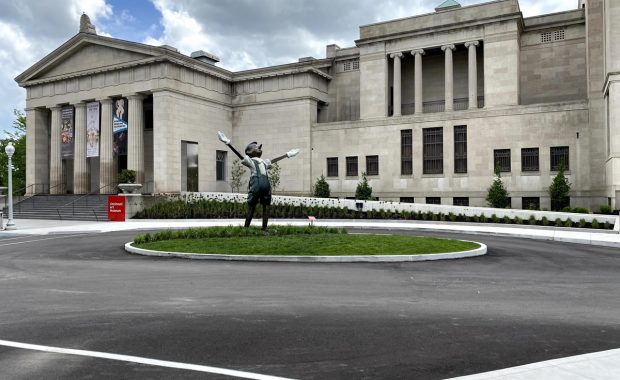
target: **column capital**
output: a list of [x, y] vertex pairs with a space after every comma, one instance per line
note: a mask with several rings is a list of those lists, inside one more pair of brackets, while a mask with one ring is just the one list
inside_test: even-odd
[[417, 50], [413, 50], [412, 49], [411, 54], [415, 56], [415, 55], [419, 54], [420, 55], [425, 55], [425, 53], [424, 49], [415, 49]]
[[447, 44], [449, 45], [445, 45], [441, 46], [441, 50], [445, 52], [445, 51], [449, 49], [450, 50], [454, 51], [455, 49], [455, 45], [453, 44]]
[[54, 106], [49, 106], [48, 108], [53, 111], [58, 111], [60, 110], [65, 106], [61, 105], [52, 105]]
[[100, 102], [102, 104], [112, 104], [113, 100], [112, 98], [106, 97], [104, 98], [96, 99], [96, 101]]
[[471, 46], [477, 47], [479, 45], [479, 41], [475, 40], [477, 41], [469, 41], [464, 43], [466, 44], [464, 44], [466, 48], [469, 48]]
[[78, 108], [85, 108], [86, 106], [86, 102], [82, 101], [80, 102], [78, 102], [72, 105], [75, 107]]
[[135, 93], [130, 93], [130, 94], [122, 95], [128, 99], [138, 100], [142, 100], [146, 98], [146, 96], [141, 94]]
[[395, 52], [397, 53], [392, 53], [391, 52], [390, 57], [394, 59], [394, 58], [399, 57], [397, 58], [402, 58], [403, 56], [404, 55], [400, 52]]

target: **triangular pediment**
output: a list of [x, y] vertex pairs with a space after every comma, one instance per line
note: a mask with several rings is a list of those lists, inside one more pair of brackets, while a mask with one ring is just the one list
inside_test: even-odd
[[105, 70], [162, 55], [161, 48], [105, 37], [79, 34], [49, 54], [17, 77], [15, 81], [19, 83], [71, 76], [91, 71]]

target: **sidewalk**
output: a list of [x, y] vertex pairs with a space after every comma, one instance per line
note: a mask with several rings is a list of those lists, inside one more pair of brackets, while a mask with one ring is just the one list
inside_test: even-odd
[[[344, 227], [351, 228], [406, 230], [428, 230], [448, 232], [459, 232], [472, 234], [497, 235], [604, 246], [620, 248], [620, 235], [617, 231], [569, 228], [543, 227], [539, 226], [441, 222], [406, 221], [366, 220], [317, 220], [314, 224], [318, 226]], [[4, 235], [37, 235], [83, 233], [92, 233], [137, 230], [237, 225], [242, 225], [243, 219], [186, 219], [164, 220], [142, 220], [134, 219], [122, 222], [51, 221], [47, 220], [22, 219], [14, 221], [16, 229], [8, 231], [0, 231], [0, 237]], [[301, 219], [271, 219], [270, 224], [308, 225], [309, 221]], [[260, 220], [254, 224], [259, 225]]]

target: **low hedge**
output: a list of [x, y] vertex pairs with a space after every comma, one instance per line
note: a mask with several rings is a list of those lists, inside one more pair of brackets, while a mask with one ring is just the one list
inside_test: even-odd
[[[590, 223], [581, 220], [575, 223], [569, 219], [563, 220], [559, 218], [554, 221], [545, 219], [537, 220], [533, 215], [525, 220], [519, 217], [512, 219], [508, 217], [498, 218], [495, 214], [489, 217], [483, 215], [467, 216], [462, 214], [407, 211], [402, 212], [385, 210], [358, 211], [340, 207], [289, 205], [275, 205], [271, 206], [270, 217], [282, 219], [290, 218], [304, 219], [311, 215], [319, 219], [368, 219], [442, 221], [480, 223], [522, 224], [563, 227], [575, 226], [585, 228], [612, 229], [613, 225], [607, 222], [601, 223], [595, 219]], [[247, 204], [239, 202], [221, 201], [201, 199], [196, 199], [191, 201], [177, 200], [157, 204], [136, 214], [133, 219], [244, 219], [247, 214]], [[262, 207], [258, 206], [254, 218], [262, 218]]]

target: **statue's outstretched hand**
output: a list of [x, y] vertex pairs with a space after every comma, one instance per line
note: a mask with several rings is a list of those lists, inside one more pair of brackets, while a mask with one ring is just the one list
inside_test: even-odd
[[300, 150], [298, 149], [291, 149], [286, 153], [287, 157], [289, 157], [290, 158], [295, 156], [298, 155], [298, 154]]
[[227, 145], [229, 145], [231, 141], [229, 138], [227, 138], [225, 134], [220, 131], [218, 131], [218, 137], [220, 141]]

